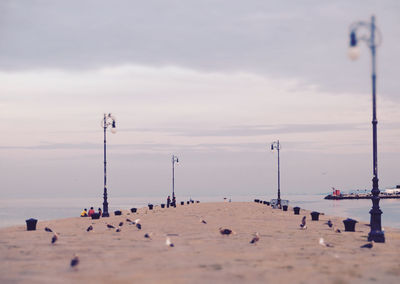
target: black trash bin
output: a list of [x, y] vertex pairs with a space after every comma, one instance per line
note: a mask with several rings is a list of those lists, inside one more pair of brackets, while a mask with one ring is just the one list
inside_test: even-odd
[[319, 219], [319, 217], [320, 213], [315, 211], [314, 211], [310, 213], [312, 218], [312, 221], [318, 221]]
[[93, 213], [91, 216], [92, 219], [100, 219], [100, 214], [98, 213]]
[[288, 209], [288, 205], [283, 205], [282, 207], [283, 211], [287, 211]]
[[153, 204], [148, 204], [148, 206], [149, 210], [153, 210]]
[[165, 204], [161, 204], [161, 208], [165, 208]]
[[295, 215], [299, 215], [300, 213], [300, 207], [295, 207], [293, 208], [294, 212]]
[[37, 221], [39, 220], [32, 218], [26, 220], [27, 228], [28, 231], [36, 230]]
[[117, 211], [114, 211], [115, 216], [119, 216], [123, 214], [122, 213], [120, 210], [115, 210]]
[[136, 213], [137, 212], [137, 208], [132, 208], [130, 209], [132, 213]]
[[355, 227], [356, 223], [357, 223], [359, 222], [353, 219], [347, 218], [348, 219], [344, 220], [343, 221], [345, 227], [345, 231], [350, 232], [355, 232]]
[[181, 201], [181, 205], [184, 205], [184, 201]]

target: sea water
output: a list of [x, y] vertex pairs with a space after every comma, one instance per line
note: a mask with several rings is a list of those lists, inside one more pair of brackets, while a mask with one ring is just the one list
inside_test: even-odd
[[[24, 199], [6, 199], [0, 200], [0, 227], [4, 227], [16, 225], [25, 225], [25, 220], [31, 218], [39, 219], [39, 221], [73, 217], [79, 216], [81, 211], [86, 208], [94, 207], [95, 211], [100, 207], [102, 208], [102, 197], [98, 198], [46, 198]], [[369, 212], [372, 206], [372, 201], [367, 199], [351, 200], [323, 200], [324, 195], [286, 195], [282, 194], [281, 198], [289, 200], [289, 205], [293, 207], [298, 206], [303, 209], [311, 210], [325, 213], [327, 215], [339, 216], [345, 218], [351, 218], [360, 221], [369, 222], [370, 216]], [[166, 202], [165, 197], [109, 197], [109, 211], [111, 215], [116, 210], [145, 207], [150, 203], [156, 205]], [[382, 217], [382, 227], [388, 226], [400, 229], [400, 199], [381, 199], [380, 206], [383, 212]], [[255, 198], [268, 201], [276, 196], [260, 196], [249, 195], [245, 196], [182, 196], [177, 198], [179, 207], [180, 201], [186, 201], [190, 199], [197, 200], [201, 202], [220, 202], [224, 201], [228, 202], [253, 201]]]

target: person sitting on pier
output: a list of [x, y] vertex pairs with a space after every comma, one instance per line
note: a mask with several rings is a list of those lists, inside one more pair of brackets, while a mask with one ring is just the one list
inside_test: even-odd
[[87, 211], [86, 207], [81, 213], [81, 217], [88, 217]]

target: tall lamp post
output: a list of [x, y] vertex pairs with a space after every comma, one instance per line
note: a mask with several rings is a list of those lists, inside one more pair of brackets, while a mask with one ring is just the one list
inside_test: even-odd
[[272, 150], [276, 149], [278, 153], [278, 197], [277, 201], [279, 209], [281, 206], [280, 188], [280, 148], [280, 144], [279, 140], [278, 140], [271, 143], [271, 150]]
[[106, 131], [109, 126], [111, 126], [111, 131], [114, 135], [116, 132], [116, 121], [114, 116], [110, 113], [108, 114], [104, 114], [104, 117], [102, 121], [102, 126], [104, 130], [104, 193], [103, 198], [104, 196], [102, 217], [109, 217], [108, 207], [107, 194], [107, 174], [106, 167], [107, 163], [106, 158]]
[[[378, 178], [377, 151], [377, 122], [378, 124], [376, 113], [376, 47], [380, 44], [381, 38], [379, 31], [375, 25], [375, 17], [371, 16], [371, 22], [359, 22], [353, 23], [350, 27], [350, 45], [349, 54], [350, 58], [354, 60], [358, 58], [359, 52], [357, 45], [357, 40], [362, 40], [366, 42], [371, 51], [372, 59], [372, 121], [373, 143], [373, 168], [372, 191], [371, 189], [372, 197], [372, 208], [370, 211], [370, 232], [368, 236], [368, 241], [381, 242], [381, 243], [385, 242], [385, 237], [381, 225], [381, 219], [382, 211], [380, 210], [379, 203], [380, 199], [379, 194], [380, 192], [378, 184], [379, 179]], [[359, 28], [365, 28], [371, 35], [364, 35], [360, 37], [357, 37], [357, 32]], [[375, 35], [376, 31], [378, 36], [378, 44], [376, 41]]]
[[179, 163], [179, 158], [177, 156], [173, 155], [172, 156], [172, 196], [173, 206], [176, 207], [176, 201], [174, 189], [174, 171], [175, 163]]

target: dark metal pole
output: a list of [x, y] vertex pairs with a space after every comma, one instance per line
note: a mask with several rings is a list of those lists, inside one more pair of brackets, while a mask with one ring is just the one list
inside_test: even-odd
[[174, 187], [174, 166], [175, 158], [173, 154], [172, 159], [172, 196], [173, 200], [175, 200]]
[[378, 182], [379, 181], [378, 176], [377, 153], [377, 128], [376, 101], [376, 61], [375, 28], [375, 18], [373, 15], [371, 18], [371, 30], [370, 45], [372, 56], [372, 104], [373, 108], [372, 113], [373, 143], [373, 177], [372, 181], [373, 187], [371, 192], [372, 194], [372, 208], [369, 212], [371, 216], [370, 223], [371, 230], [368, 236], [369, 241], [381, 242], [385, 242], [384, 234], [382, 231], [381, 223], [381, 219], [382, 211], [380, 210], [379, 203], [380, 199], [379, 194], [380, 192]]
[[103, 208], [102, 217], [109, 217], [108, 209], [107, 194], [107, 182], [106, 163], [107, 165], [106, 158], [106, 138], [107, 120], [106, 122], [107, 117], [105, 113], [104, 116], [103, 126], [104, 130], [104, 196], [103, 194], [104, 199], [103, 204]]
[[280, 154], [279, 150], [280, 152], [280, 148], [279, 139], [277, 142], [278, 159], [278, 199], [277, 203], [278, 201], [278, 203], [279, 208], [281, 204], [280, 191]]

